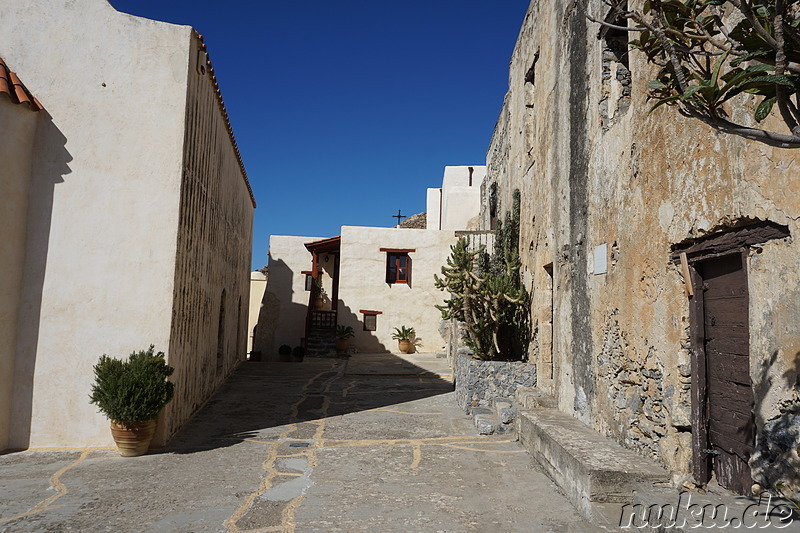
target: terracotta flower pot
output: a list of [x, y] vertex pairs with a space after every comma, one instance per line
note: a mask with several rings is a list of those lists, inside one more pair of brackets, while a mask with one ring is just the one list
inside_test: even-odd
[[401, 353], [406, 354], [410, 353], [411, 347], [411, 342], [408, 340], [399, 340], [398, 343], [399, 349]]
[[337, 353], [342, 354], [347, 352], [348, 345], [349, 343], [348, 339], [336, 339], [335, 344]]
[[124, 457], [134, 457], [144, 455], [148, 450], [154, 434], [156, 426], [156, 421], [152, 420], [144, 423], [126, 425], [113, 422], [110, 423], [112, 435], [117, 446], [119, 454]]

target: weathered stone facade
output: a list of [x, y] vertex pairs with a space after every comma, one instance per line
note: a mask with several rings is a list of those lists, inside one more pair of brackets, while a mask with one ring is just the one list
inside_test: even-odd
[[[756, 428], [755, 451], [750, 460], [754, 481], [772, 486], [779, 480], [800, 489], [798, 370], [800, 355], [800, 270], [797, 259], [800, 246], [794, 239], [800, 218], [799, 153], [720, 133], [665, 106], [649, 114], [645, 88], [655, 71], [640, 52], [619, 53], [619, 35], [601, 37], [586, 15], [603, 20], [607, 6], [598, 0], [583, 2], [531, 2], [511, 60], [509, 86], [487, 155], [488, 173], [482, 188], [481, 228], [488, 228], [510, 205], [514, 189], [522, 191], [520, 250], [526, 284], [531, 293], [532, 339], [529, 358], [537, 367], [539, 389], [557, 399], [558, 407], [626, 446], [659, 461], [681, 479], [692, 473], [692, 385], [698, 370], [692, 368], [691, 303], [680, 266], [671, 255], [677, 245], [767, 220], [788, 229], [790, 236], [745, 248], [749, 319], [749, 354]], [[744, 111], [729, 109], [738, 120], [747, 120]]]

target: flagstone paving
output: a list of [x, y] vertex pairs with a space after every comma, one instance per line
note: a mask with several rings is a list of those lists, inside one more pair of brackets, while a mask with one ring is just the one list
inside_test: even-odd
[[358, 354], [349, 359], [307, 359], [302, 363], [244, 363], [205, 407], [167, 447], [138, 458], [120, 458], [113, 449], [36, 450], [0, 455], [0, 531], [17, 532], [60, 531], [167, 532], [491, 532], [591, 531], [512, 437], [482, 437], [455, 403], [446, 360], [431, 355]]

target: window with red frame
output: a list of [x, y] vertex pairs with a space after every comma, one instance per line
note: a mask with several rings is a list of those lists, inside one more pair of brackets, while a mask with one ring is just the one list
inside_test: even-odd
[[404, 250], [380, 249], [387, 253], [386, 272], [386, 283], [391, 284], [406, 284], [410, 285], [411, 281], [412, 265], [412, 260], [408, 253], [415, 250]]

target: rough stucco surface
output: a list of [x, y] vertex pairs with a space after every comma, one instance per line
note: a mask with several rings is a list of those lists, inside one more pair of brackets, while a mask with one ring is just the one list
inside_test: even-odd
[[[443, 349], [445, 341], [439, 331], [440, 312], [434, 306], [442, 304], [445, 295], [434, 287], [434, 274], [439, 274], [450, 252], [450, 245], [456, 242], [453, 231], [443, 231], [343, 226], [342, 233], [338, 317], [339, 324], [352, 326], [356, 333], [350, 344], [361, 352], [398, 351], [397, 341], [392, 339], [393, 328], [402, 326], [413, 327], [416, 332], [416, 350], [422, 352], [435, 352]], [[397, 283], [386, 284], [386, 252], [381, 252], [380, 248], [416, 250], [408, 254], [412, 259], [412, 281], [410, 285]], [[377, 319], [377, 332], [364, 331], [361, 310], [381, 311]]]
[[[151, 344], [167, 354], [175, 368], [176, 396], [160, 424], [159, 442], [176, 429], [222, 378], [214, 371], [204, 376], [206, 352], [197, 343], [216, 347], [217, 332], [216, 316], [223, 285], [230, 297], [226, 323], [231, 329], [224, 374], [232, 370], [238, 337], [244, 338], [244, 324], [237, 325], [237, 296], [247, 297], [252, 206], [237, 165], [235, 185], [220, 174], [201, 193], [192, 172], [201, 170], [184, 158], [185, 149], [213, 140], [230, 145], [217, 105], [209, 86], [200, 88], [213, 103], [203, 125], [187, 124], [187, 91], [195, 71], [196, 44], [191, 28], [148, 20], [117, 12], [106, 0], [24, 2], [0, 2], [0, 48], [7, 63], [24, 77], [27, 86], [43, 104], [50, 117], [36, 128], [27, 220], [26, 256], [17, 334], [10, 448], [108, 445], [112, 442], [107, 421], [88, 400], [95, 362], [104, 353], [121, 357]], [[231, 158], [219, 145], [220, 172], [227, 172]], [[239, 211], [231, 215], [227, 201], [233, 201]], [[209, 137], [188, 139], [195, 132]], [[210, 197], [227, 188], [220, 199]], [[203, 195], [208, 202], [193, 201]]]
[[[688, 476], [691, 468], [690, 420], [689, 307], [680, 270], [668, 258], [674, 244], [760, 219], [788, 226], [793, 237], [797, 234], [800, 209], [799, 152], [774, 148], [717, 132], [665, 106], [648, 115], [645, 88], [654, 71], [635, 50], [630, 52], [630, 77], [622, 76], [620, 88], [601, 76], [609, 67], [607, 48], [585, 16], [587, 8], [596, 19], [605, 17], [603, 3], [593, 0], [587, 4], [560, 1], [531, 3], [511, 60], [509, 87], [487, 156], [487, 179], [482, 188], [481, 227], [491, 227], [490, 198], [495, 183], [499, 217], [510, 205], [514, 188], [522, 191], [521, 257], [532, 296], [533, 337], [531, 355], [539, 367], [540, 387], [556, 397], [560, 408], [644, 455], [655, 458], [679, 476]], [[800, 319], [797, 259], [800, 245], [792, 238], [766, 244], [748, 260], [751, 376], [756, 397], [757, 451], [750, 463], [757, 481], [785, 479], [797, 487], [798, 416], [797, 379], [800, 348], [796, 325]], [[608, 244], [608, 273], [592, 274], [593, 249], [602, 243]], [[608, 121], [609, 98], [627, 98], [631, 101], [618, 104], [619, 113]], [[552, 367], [553, 379], [541, 379], [543, 369]], [[552, 366], [543, 358], [552, 352]], [[552, 265], [552, 281], [545, 267]]]
[[22, 280], [24, 269], [28, 188], [31, 177], [33, 142], [38, 119], [41, 115], [32, 111], [25, 105], [15, 105], [4, 95], [0, 95], [0, 122], [3, 126], [3, 140], [0, 144], [0, 196], [4, 205], [0, 211], [0, 306], [0, 450], [7, 448], [10, 427], [18, 308], [20, 301]]
[[245, 357], [250, 262], [252, 245], [253, 206], [236, 153], [229, 137], [227, 122], [219, 107], [215, 87], [208, 72], [198, 70], [194, 58], [198, 58], [205, 67], [205, 56], [198, 53], [201, 43], [196, 35], [192, 35], [189, 50], [186, 117], [184, 139], [184, 159], [180, 196], [180, 217], [178, 224], [173, 311], [168, 363], [176, 369], [171, 379], [176, 385], [176, 399], [164, 409], [155, 442], [165, 443], [214, 392]]

